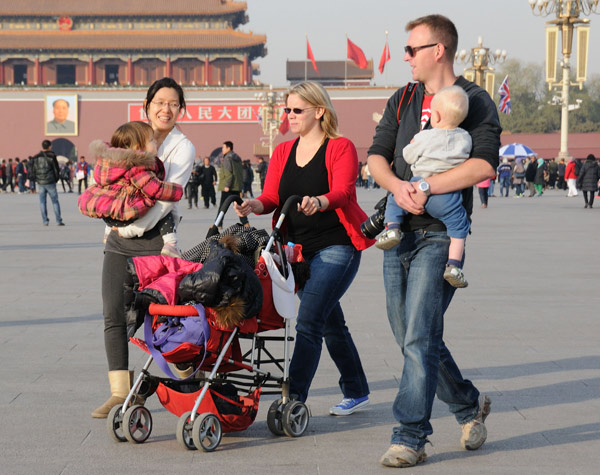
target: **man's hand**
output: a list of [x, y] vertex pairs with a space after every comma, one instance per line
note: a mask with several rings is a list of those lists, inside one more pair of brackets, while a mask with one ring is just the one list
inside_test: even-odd
[[398, 179], [390, 189], [394, 196], [395, 202], [406, 211], [412, 214], [418, 215], [424, 213], [424, 205], [427, 200], [427, 196], [422, 192], [418, 191], [413, 185], [413, 183], [404, 181]]

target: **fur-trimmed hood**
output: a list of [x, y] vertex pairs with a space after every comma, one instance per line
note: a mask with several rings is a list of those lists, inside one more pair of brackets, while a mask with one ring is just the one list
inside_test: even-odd
[[107, 143], [101, 140], [95, 140], [90, 145], [90, 153], [97, 159], [105, 159], [111, 167], [118, 167], [128, 169], [139, 166], [144, 167], [154, 167], [156, 162], [156, 155], [148, 152], [144, 152], [131, 149], [127, 149], [112, 147]]

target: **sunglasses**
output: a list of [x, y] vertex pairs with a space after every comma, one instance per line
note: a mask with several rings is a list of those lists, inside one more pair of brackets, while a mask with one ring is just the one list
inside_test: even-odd
[[292, 108], [286, 107], [282, 109], [286, 114], [290, 114], [292, 111], [295, 115], [299, 115], [310, 109], [314, 109], [317, 107], [311, 107], [303, 109], [297, 108]]
[[409, 55], [411, 58], [415, 56], [418, 51], [423, 49], [428, 48], [435, 46], [440, 43], [432, 43], [434, 44], [429, 44], [421, 46], [411, 47], [413, 46], [405, 46], [404, 49], [405, 53]]

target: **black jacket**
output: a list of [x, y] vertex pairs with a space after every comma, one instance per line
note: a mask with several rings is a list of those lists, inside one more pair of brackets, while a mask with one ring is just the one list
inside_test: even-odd
[[214, 184], [217, 180], [217, 173], [215, 167], [211, 165], [207, 167], [203, 165], [199, 169], [199, 181], [200, 185], [205, 186], [210, 186]]
[[526, 171], [525, 178], [527, 182], [534, 182], [536, 175], [538, 166], [536, 161], [530, 161], [527, 166]]
[[[386, 158], [388, 162], [393, 164], [397, 176], [404, 180], [410, 180], [412, 173], [409, 165], [405, 162], [402, 154], [404, 148], [420, 130], [422, 106], [424, 94], [424, 85], [419, 83], [409, 104], [404, 112], [402, 119], [399, 124], [397, 116], [402, 95], [404, 88], [399, 89], [388, 101], [382, 118], [377, 126], [373, 142], [368, 151], [368, 155], [380, 155]], [[469, 132], [472, 138], [473, 145], [470, 156], [486, 160], [495, 171], [499, 164], [499, 153], [501, 128], [496, 107], [487, 92], [475, 84], [461, 76], [456, 79], [455, 85], [462, 87], [469, 97], [469, 115], [459, 126]], [[411, 230], [424, 228], [434, 223], [438, 223], [443, 226], [441, 222], [427, 214], [421, 215], [409, 215], [405, 217], [406, 228]], [[473, 198], [473, 189], [469, 187], [463, 191], [463, 204], [469, 216], [472, 212]], [[429, 122], [425, 128], [431, 128]]]
[[37, 183], [42, 185], [51, 184], [56, 184], [59, 178], [59, 165], [55, 153], [51, 151], [42, 151], [32, 158], [34, 164], [32, 168], [33, 172], [33, 178]]
[[600, 180], [600, 167], [595, 160], [586, 160], [583, 165], [580, 172], [576, 182], [577, 188], [585, 191], [589, 191], [596, 192], [598, 189], [598, 180]]

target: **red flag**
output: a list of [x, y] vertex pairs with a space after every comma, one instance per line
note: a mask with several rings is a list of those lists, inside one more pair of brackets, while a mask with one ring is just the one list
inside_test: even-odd
[[289, 121], [286, 113], [284, 112], [281, 118], [281, 123], [279, 128], [279, 132], [283, 135], [285, 135], [289, 130]]
[[368, 63], [366, 58], [361, 48], [352, 42], [347, 37], [347, 58], [353, 60], [359, 68], [364, 69], [368, 67]]
[[317, 67], [316, 63], [311, 47], [307, 37], [307, 59], [311, 61], [314, 69], [317, 73], [318, 74], [320, 74]]
[[381, 74], [383, 74], [385, 66], [385, 65], [391, 58], [388, 42], [386, 41], [382, 55], [379, 64], [379, 70]]

